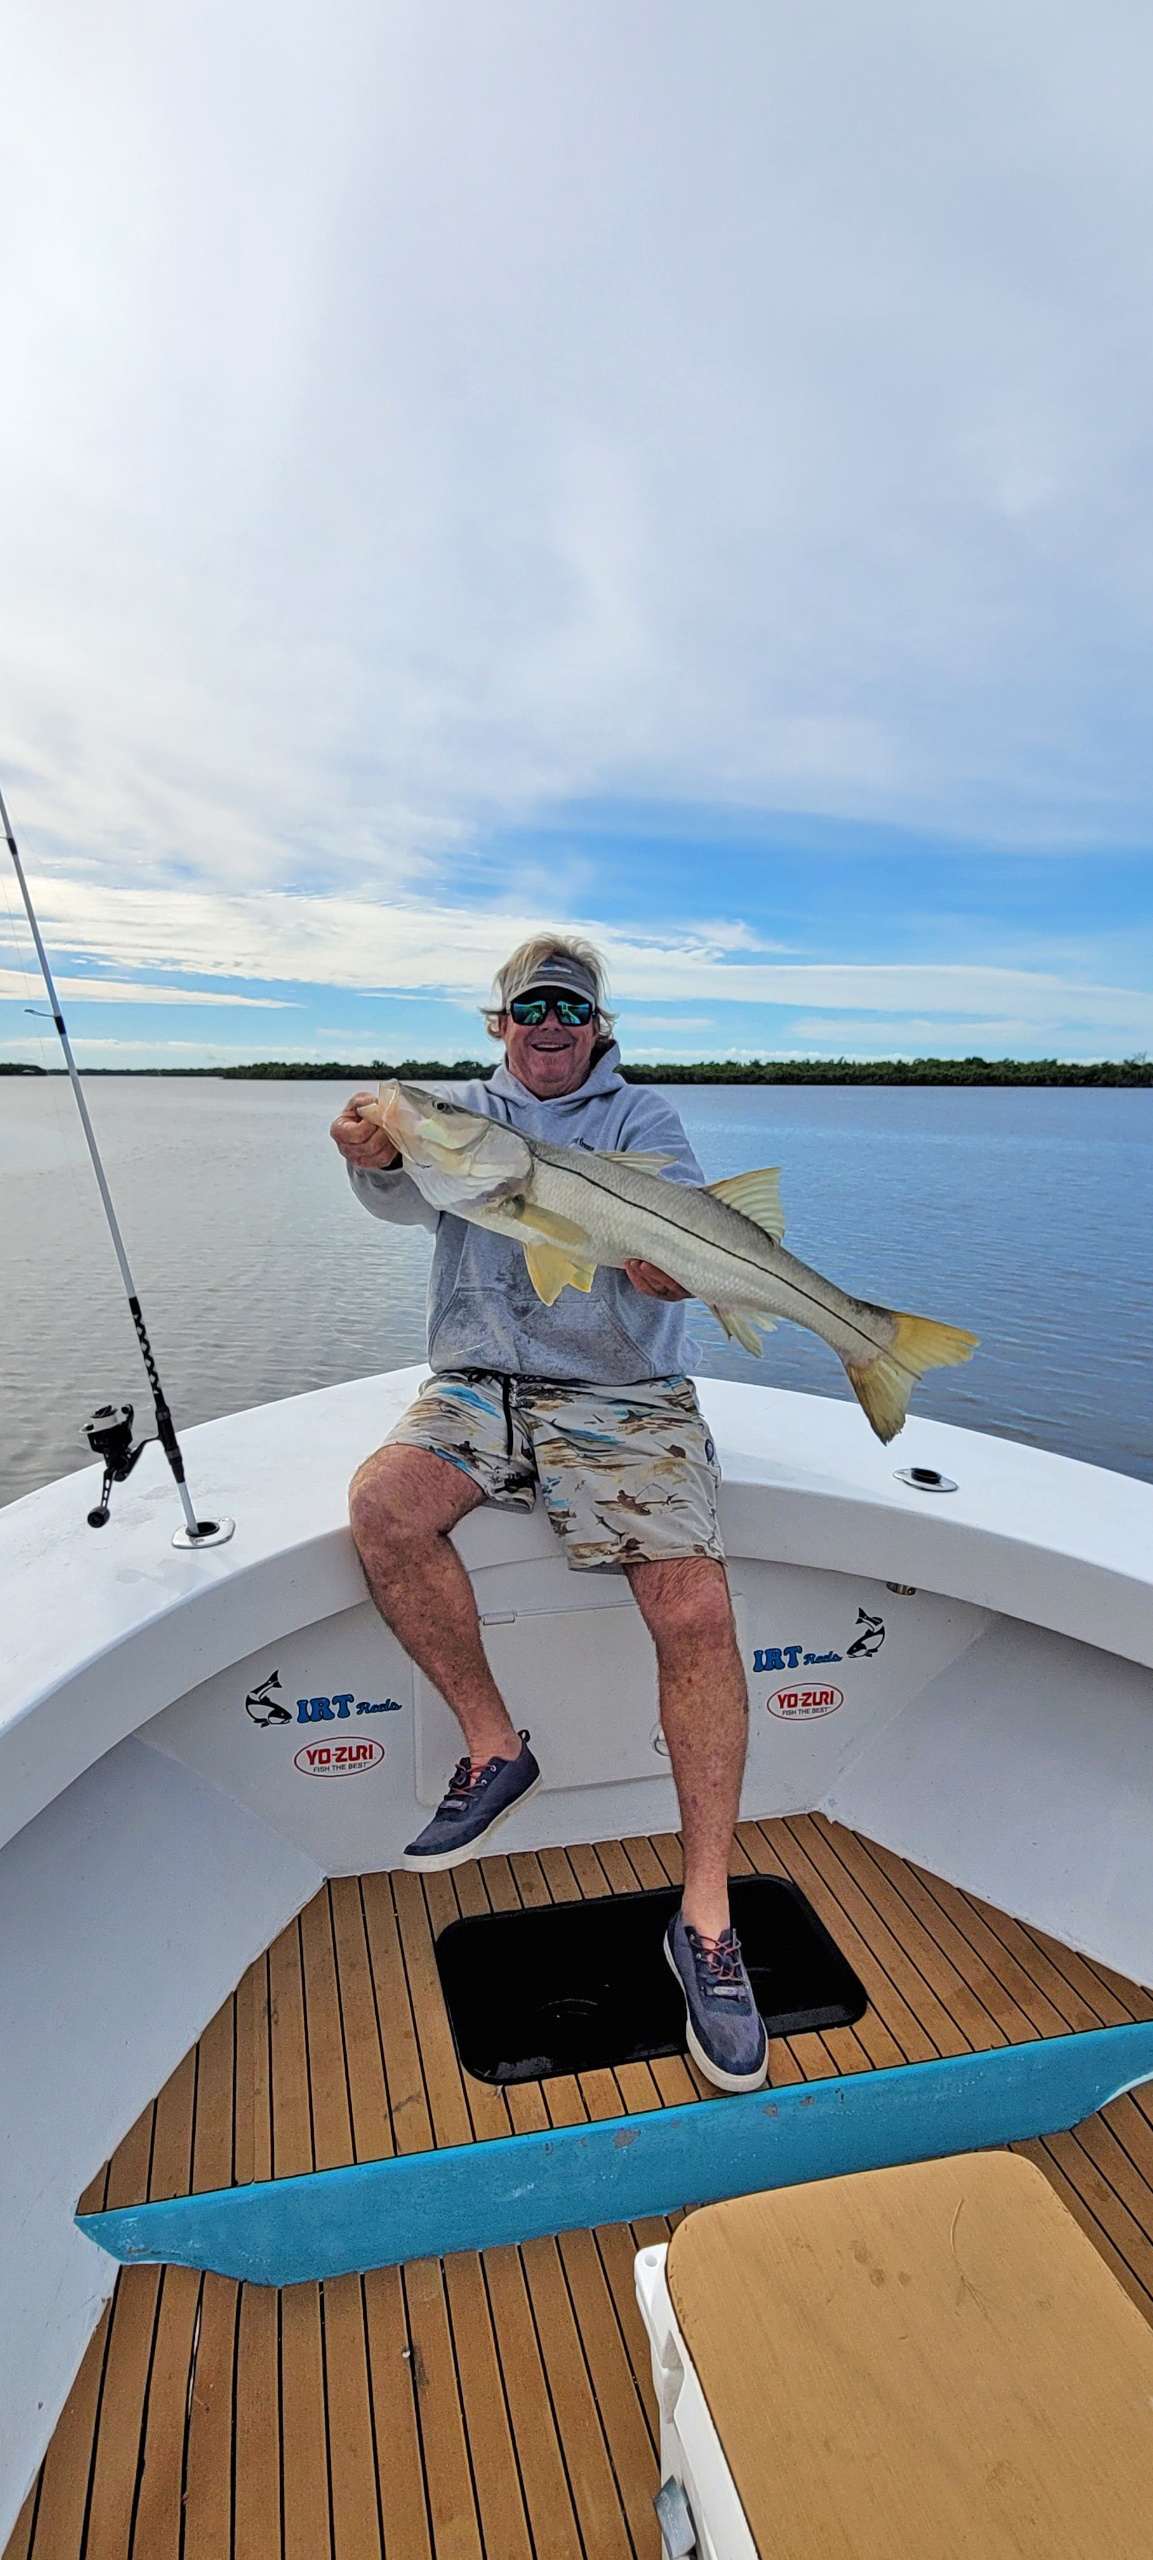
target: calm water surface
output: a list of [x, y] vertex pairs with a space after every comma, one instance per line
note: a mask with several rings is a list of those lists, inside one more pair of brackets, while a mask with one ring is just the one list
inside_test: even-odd
[[[672, 1092], [708, 1177], [779, 1162], [792, 1250], [861, 1295], [961, 1323], [981, 1335], [981, 1349], [967, 1369], [930, 1375], [915, 1395], [917, 1410], [1153, 1479], [1150, 1256], [1153, 1237], [1153, 1091], [700, 1088]], [[429, 1239], [421, 1230], [390, 1230], [358, 1209], [326, 1130], [347, 1088], [318, 1083], [267, 1085], [97, 1078], [87, 1093], [177, 1426], [421, 1358]], [[79, 1427], [94, 1404], [127, 1399], [149, 1415], [146, 1387], [69, 1088], [53, 1079], [0, 1079], [0, 1502], [89, 1461]], [[694, 1309], [699, 1370], [845, 1397], [849, 1392], [837, 1362], [814, 1338], [782, 1325], [756, 1363]]]

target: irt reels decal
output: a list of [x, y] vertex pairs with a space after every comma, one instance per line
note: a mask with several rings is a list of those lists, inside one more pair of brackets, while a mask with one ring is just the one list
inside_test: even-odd
[[778, 1689], [766, 1699], [767, 1711], [782, 1719], [792, 1721], [808, 1720], [823, 1716], [840, 1708], [844, 1702], [843, 1692], [831, 1683], [811, 1686], [796, 1686]]
[[363, 1773], [383, 1762], [386, 1756], [385, 1745], [367, 1738], [345, 1741], [319, 1742], [303, 1745], [294, 1756], [294, 1765], [303, 1774], [313, 1777], [339, 1777]]

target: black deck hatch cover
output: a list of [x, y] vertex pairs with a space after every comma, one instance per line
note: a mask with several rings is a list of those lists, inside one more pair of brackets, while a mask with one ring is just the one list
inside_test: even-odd
[[[472, 2076], [502, 2085], [663, 2057], [685, 2050], [684, 2004], [663, 1953], [663, 1934], [681, 1896], [673, 1887], [463, 1918], [450, 1924], [435, 1942], [440, 1979], [461, 2065]], [[771, 2037], [855, 2023], [868, 2006], [864, 1988], [802, 1892], [787, 1878], [745, 1877], [731, 1880], [731, 1908], [758, 2003]]]

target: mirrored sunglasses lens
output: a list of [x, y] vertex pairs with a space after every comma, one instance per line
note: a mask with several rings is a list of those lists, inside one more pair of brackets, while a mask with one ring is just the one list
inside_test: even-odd
[[550, 994], [546, 996], [514, 999], [510, 1002], [509, 1010], [514, 1021], [521, 1027], [540, 1027], [550, 1011], [554, 1012], [559, 1023], [565, 1027], [585, 1027], [591, 1019], [594, 1008], [591, 999]]

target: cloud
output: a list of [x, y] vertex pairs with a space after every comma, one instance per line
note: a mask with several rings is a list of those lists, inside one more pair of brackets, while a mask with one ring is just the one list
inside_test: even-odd
[[[108, 962], [213, 976], [338, 987], [368, 995], [432, 989], [479, 1003], [486, 997], [493, 969], [539, 919], [472, 910], [278, 894], [229, 898], [200, 892], [110, 889], [48, 881], [38, 886], [54, 946]], [[846, 1013], [867, 1009], [897, 1025], [919, 1015], [938, 1028], [951, 1017], [1000, 1025], [1010, 1017], [1027, 1034], [1072, 1017], [1130, 1031], [1139, 1022], [1153, 1040], [1153, 994], [1053, 971], [969, 962], [839, 962], [751, 959], [691, 931], [647, 935], [595, 924], [588, 925], [606, 949], [616, 998], [668, 1002], [691, 998], [763, 1008], [830, 1007]]]
[[790, 1018], [786, 1043], [772, 1042], [771, 1054], [804, 1057], [980, 1056], [990, 1058], [1048, 1055], [1064, 1059], [1116, 1058], [1141, 1053], [1153, 1044], [1153, 1000], [1131, 999], [1128, 1013], [1123, 998], [1107, 1010], [1087, 999], [1056, 1009], [1049, 1018], [1035, 1014], [864, 1015], [842, 1014]]
[[[212, 1043], [207, 1050], [204, 1041], [133, 1038], [130, 1034], [105, 1037], [87, 1037], [74, 1043], [82, 1071], [96, 1064], [112, 1067], [214, 1066], [267, 1059], [269, 1053], [268, 1044]], [[19, 1035], [0, 1039], [3, 1058], [19, 1062], [25, 1058], [51, 1072], [64, 1072], [52, 1035], [39, 1039]], [[297, 1044], [283, 1048], [278, 1045], [276, 1056], [307, 1062], [323, 1054], [313, 1047]]]
[[[90, 977], [59, 976], [53, 975], [57, 991], [62, 1001], [106, 1004], [197, 1005], [276, 1009], [284, 1009], [290, 1000], [272, 997], [243, 995], [185, 987], [170, 987]], [[0, 999], [13, 998], [25, 1001], [45, 994], [29, 972], [0, 967]]]
[[5, 587], [0, 742], [20, 816], [72, 874], [235, 888], [357, 889], [466, 905], [473, 849], [492, 820], [590, 796], [848, 813], [1037, 844], [1143, 840], [1153, 804], [1148, 715], [1153, 344], [1142, 327], [1153, 261], [1153, 168], [1146, 137], [1153, 22], [1119, 0], [983, 0], [951, 14], [891, 0], [816, 0], [801, 12], [732, 0], [719, 17], [691, 0], [496, 0], [480, 14], [459, 0], [336, 0], [324, 11], [259, 9], [152, 12], [145, 25], [94, 0], [51, 0], [14, 18], [7, 41], [6, 377], [21, 389], [0, 411]]
[[710, 1017], [649, 1016], [628, 1014], [621, 1023], [621, 1032], [627, 1032], [630, 1041], [635, 1033], [655, 1030], [663, 1032], [704, 1032], [715, 1027]]
[[[540, 930], [540, 912], [520, 914], [439, 903], [423, 904], [275, 892], [237, 896], [183, 888], [122, 888], [41, 875], [32, 884], [52, 948], [111, 963], [249, 980], [286, 981], [387, 992], [436, 988], [480, 1002], [487, 998], [493, 972], [519, 940]], [[751, 946], [748, 932], [740, 924], [640, 936], [595, 921], [576, 928], [593, 932], [606, 953], [618, 993], [676, 994], [683, 972], [701, 974], [729, 948], [740, 953]]]
[[[5, 59], [9, 206], [0, 317], [11, 398], [0, 405], [0, 768], [54, 948], [109, 974], [66, 981], [69, 1004], [301, 1005], [290, 1030], [312, 1050], [316, 1012], [417, 1004], [409, 1043], [472, 1047], [493, 966], [548, 911], [590, 921], [626, 1007], [631, 1031], [745, 1049], [1018, 1047], [1081, 1054], [1153, 1045], [1135, 918], [1143, 864], [1108, 912], [1064, 913], [1056, 855], [1147, 846], [1153, 829], [1153, 748], [1147, 714], [1153, 617], [1153, 342], [1139, 324], [1153, 281], [1153, 166], [1146, 142], [1153, 22], [1120, 0], [982, 0], [949, 15], [899, 0], [816, 0], [802, 12], [731, 0], [718, 20], [690, 0], [392, 1], [282, 11], [272, 47], [263, 7], [126, 14], [94, 0], [48, 0], [12, 20]], [[1006, 846], [1028, 848], [1037, 881], [1003, 931], [993, 868]], [[851, 925], [829, 864], [834, 833], [862, 882]], [[960, 847], [992, 848], [980, 900], [966, 901]], [[781, 888], [779, 844], [805, 853], [803, 892]], [[879, 856], [923, 847], [899, 892]], [[381, 1029], [344, 1034], [353, 1050], [397, 1046]]]

